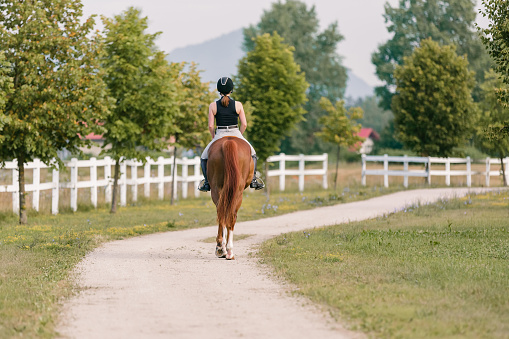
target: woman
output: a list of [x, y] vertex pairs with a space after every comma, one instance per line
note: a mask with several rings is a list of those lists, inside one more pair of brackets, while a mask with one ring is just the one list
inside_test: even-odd
[[[250, 187], [258, 190], [264, 188], [264, 184], [256, 176], [256, 169], [257, 159], [255, 150], [251, 145], [242, 135], [246, 129], [247, 123], [243, 106], [241, 103], [230, 98], [234, 85], [232, 80], [228, 77], [221, 77], [217, 83], [217, 89], [221, 96], [221, 99], [211, 103], [209, 107], [209, 130], [213, 139], [206, 147], [201, 156], [201, 166], [204, 177], [203, 183], [198, 189], [204, 192], [210, 191], [210, 186], [206, 175], [207, 169], [208, 151], [213, 142], [225, 136], [235, 136], [247, 142], [251, 148], [251, 153], [254, 163], [254, 172], [252, 181]], [[237, 124], [240, 118], [240, 130]], [[215, 128], [214, 119], [218, 128]]]

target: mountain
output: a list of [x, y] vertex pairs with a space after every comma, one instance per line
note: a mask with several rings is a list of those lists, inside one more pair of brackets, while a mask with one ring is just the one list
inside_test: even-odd
[[[230, 76], [236, 74], [238, 61], [246, 54], [242, 49], [243, 35], [242, 28], [232, 32], [202, 43], [172, 50], [167, 58], [173, 62], [180, 62], [184, 61], [189, 62], [193, 61], [199, 65], [198, 69], [204, 70], [201, 75], [203, 81], [212, 81], [211, 86], [215, 86], [216, 80], [223, 76]], [[374, 89], [363, 80], [357, 76], [350, 70], [348, 70], [348, 78], [345, 96], [349, 98], [355, 99], [373, 95]]]

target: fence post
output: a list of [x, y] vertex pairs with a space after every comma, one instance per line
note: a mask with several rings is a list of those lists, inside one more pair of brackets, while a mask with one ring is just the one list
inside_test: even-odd
[[135, 159], [131, 165], [131, 184], [132, 184], [131, 188], [132, 198], [132, 202], [137, 202], [138, 190], [137, 171], [138, 163], [137, 159], [136, 161]]
[[427, 157], [427, 162], [428, 178], [427, 176], [428, 185], [431, 185], [431, 157]]
[[[177, 178], [178, 172], [178, 158], [172, 161], [171, 170], [171, 176], [172, 180], [171, 185], [172, 183], [172, 189], [173, 199], [176, 200], [177, 198], [177, 190], [178, 176]], [[175, 164], [173, 167], [173, 163]], [[174, 178], [175, 180], [172, 179]]]
[[78, 182], [78, 162], [77, 158], [72, 158], [69, 164], [71, 176], [70, 181], [71, 185], [70, 200], [70, 206], [72, 211], [75, 212], [77, 211], [77, 204], [78, 190], [77, 186]]
[[152, 159], [148, 158], [145, 160], [147, 161], [144, 166], [144, 178], [145, 182], [144, 187], [144, 195], [146, 198], [150, 198], [151, 172], [151, 166], [150, 162], [151, 160]]
[[56, 164], [57, 168], [53, 169], [52, 176], [52, 186], [53, 184], [52, 193], [52, 214], [54, 215], [58, 214], [59, 196], [59, 176], [58, 163]]
[[490, 159], [488, 156], [486, 159], [486, 174], [485, 183], [488, 188], [490, 185]]
[[305, 165], [304, 154], [300, 154], [299, 157], [299, 190], [300, 192], [304, 191], [304, 175]]
[[[195, 157], [194, 160], [195, 161], [194, 168], [194, 177], [199, 176], [200, 172], [200, 165], [201, 160], [199, 157]], [[199, 197], [200, 193], [200, 191], [198, 191], [199, 181], [195, 180], [194, 183], [194, 193], [195, 197]]]
[[104, 174], [106, 181], [107, 179], [107, 184], [105, 188], [105, 199], [107, 203], [111, 203], [112, 199], [112, 185], [111, 170], [112, 162], [113, 160], [108, 156], [107, 155], [104, 159], [105, 163], [104, 170]]
[[[285, 180], [286, 162], [285, 155], [284, 153], [280, 153], [280, 161], [279, 165], [280, 173], [279, 181], [280, 191], [284, 191], [285, 189]], [[267, 185], [268, 183], [268, 172], [267, 175]]]
[[182, 184], [182, 198], [187, 198], [188, 188], [188, 158], [184, 157], [182, 159], [182, 176], [181, 180]]
[[505, 182], [509, 182], [509, 170], [507, 170], [507, 165], [509, 165], [509, 157], [507, 157], [504, 159], [505, 165], [505, 169], [506, 167], [505, 174]]
[[159, 200], [163, 200], [164, 196], [164, 159], [161, 155], [157, 160], [158, 170], [158, 196]]
[[328, 188], [328, 155], [329, 154], [325, 153], [322, 155], [324, 156], [323, 167], [324, 172], [323, 179], [323, 188], [326, 189]]
[[126, 160], [122, 159], [120, 163], [120, 205], [121, 207], [125, 207], [127, 205], [126, 202], [127, 183], [126, 178]]
[[14, 188], [12, 195], [12, 203], [13, 213], [18, 214], [20, 209], [19, 192], [19, 170], [17, 164], [17, 159], [14, 159], [13, 162], [15, 168], [13, 169], [12, 170], [12, 180]]
[[38, 159], [34, 159], [33, 162], [33, 186], [34, 188], [32, 194], [32, 208], [36, 210], [38, 213], [39, 209], [40, 187], [40, 177], [41, 161]]
[[94, 208], [97, 208], [97, 192], [98, 188], [97, 183], [97, 159], [93, 156], [90, 160], [91, 164], [90, 171], [91, 191], [91, 201]]
[[408, 157], [405, 153], [404, 158], [404, 173], [405, 171], [404, 180], [404, 187], [407, 188], [408, 188], [408, 174], [409, 168]]
[[447, 158], [447, 161], [445, 165], [446, 165], [446, 186], [450, 186], [450, 158]]
[[471, 187], [471, 179], [472, 175], [471, 168], [471, 159], [468, 155], [467, 157], [467, 187]]
[[361, 180], [361, 182], [362, 186], [366, 186], [366, 154], [362, 154], [361, 156], [362, 162]]
[[388, 188], [389, 187], [388, 170], [388, 155], [386, 154], [384, 154], [384, 187]]

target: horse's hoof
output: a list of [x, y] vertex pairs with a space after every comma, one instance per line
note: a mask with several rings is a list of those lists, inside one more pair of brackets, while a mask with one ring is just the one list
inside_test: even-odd
[[225, 256], [226, 260], [235, 260], [235, 257], [233, 256], [230, 258], [229, 258]]

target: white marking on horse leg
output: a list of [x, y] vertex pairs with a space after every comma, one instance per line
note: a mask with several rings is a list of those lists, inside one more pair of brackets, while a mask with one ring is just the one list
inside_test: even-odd
[[233, 230], [228, 230], [228, 238], [227, 247], [226, 245], [227, 252], [226, 259], [231, 260], [235, 259], [234, 258], [233, 249]]
[[225, 227], [223, 227], [223, 239], [222, 244], [223, 248], [226, 248], [226, 242], [227, 232], [227, 228]]

